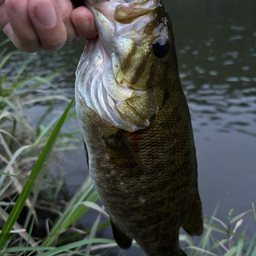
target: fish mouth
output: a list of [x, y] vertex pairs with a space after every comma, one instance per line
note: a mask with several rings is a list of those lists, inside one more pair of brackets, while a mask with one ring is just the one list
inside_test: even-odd
[[115, 34], [116, 30], [116, 26], [115, 23], [116, 23], [113, 17], [117, 6], [124, 2], [121, 0], [118, 1], [114, 0], [88, 0], [87, 2], [86, 0], [86, 5], [90, 10], [93, 14], [96, 26], [99, 33], [99, 38], [101, 42], [101, 44], [107, 56], [110, 56], [113, 51], [115, 50], [113, 46], [113, 38]]
[[87, 0], [86, 5], [91, 11], [93, 13], [96, 25], [102, 45], [107, 55], [110, 57], [115, 50], [115, 38], [124, 35], [129, 38], [134, 38], [137, 31], [138, 33], [138, 28], [145, 27], [146, 23], [142, 20], [143, 16], [146, 16], [159, 6], [159, 0]]
[[[86, 6], [92, 11], [95, 16], [96, 26], [98, 17], [100, 16], [96, 13], [99, 12], [107, 19], [113, 23], [127, 24], [131, 23], [138, 18], [147, 14], [156, 9], [160, 4], [160, 0], [86, 0]], [[98, 26], [100, 26], [100, 23], [98, 23]]]

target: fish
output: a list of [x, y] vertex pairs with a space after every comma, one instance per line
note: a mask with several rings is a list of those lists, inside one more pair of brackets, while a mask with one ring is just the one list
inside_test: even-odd
[[187, 254], [179, 247], [179, 231], [181, 227], [190, 235], [201, 235], [203, 231], [202, 208], [198, 187], [197, 161], [190, 115], [186, 99], [180, 82], [177, 58], [171, 21], [163, 5], [160, 0], [86, 0], [85, 4], [93, 13], [99, 36], [92, 40], [88, 41], [80, 59], [76, 72], [75, 92], [77, 117], [83, 139], [88, 168], [94, 186], [110, 218], [114, 238], [121, 248], [126, 249], [130, 247], [134, 238], [148, 256], [183, 256]]

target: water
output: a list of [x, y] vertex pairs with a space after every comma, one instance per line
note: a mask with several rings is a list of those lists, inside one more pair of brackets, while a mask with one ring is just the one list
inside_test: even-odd
[[256, 31], [255, 27], [256, 17], [256, 1], [182, 1], [172, 1], [169, 8], [173, 22], [182, 83], [189, 103], [194, 130], [199, 167], [199, 185], [205, 213], [213, 211], [218, 201], [221, 205], [219, 214], [224, 221], [229, 207], [234, 207], [236, 214], [250, 207], [251, 202], [255, 202], [256, 160], [256, 74], [255, 70], [256, 64]]
[[[165, 5], [171, 16], [174, 30], [182, 84], [188, 100], [192, 117], [199, 169], [199, 188], [203, 204], [204, 214], [211, 215], [218, 203], [220, 205], [217, 216], [226, 223], [229, 209], [234, 207], [234, 215], [238, 214], [251, 208], [251, 202], [256, 203], [256, 78], [256, 0], [217, 0], [213, 1], [201, 0], [164, 0]], [[40, 52], [29, 72], [38, 71], [44, 74], [65, 67], [67, 71], [57, 77], [56, 81], [59, 87], [65, 88], [68, 95], [74, 94], [74, 71], [85, 43], [81, 41], [73, 46], [67, 46], [57, 53], [52, 54]], [[76, 166], [72, 166], [66, 176], [66, 180], [72, 192], [76, 189], [86, 175], [83, 152], [81, 152], [80, 162], [76, 159]], [[256, 228], [252, 216], [248, 216], [246, 220], [247, 228], [247, 236], [251, 237]], [[7, 68], [10, 70], [17, 68], [20, 64], [20, 59]], [[135, 255], [133, 249], [125, 255]], [[107, 236], [112, 237], [108, 231]]]

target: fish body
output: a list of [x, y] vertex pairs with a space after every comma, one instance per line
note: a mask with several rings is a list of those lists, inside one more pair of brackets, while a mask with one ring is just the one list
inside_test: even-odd
[[110, 217], [114, 236], [121, 248], [128, 248], [134, 238], [148, 256], [177, 256], [186, 255], [179, 247], [179, 230], [181, 226], [191, 235], [200, 235], [203, 231], [201, 202], [198, 191], [197, 178], [197, 165], [193, 135], [188, 107], [180, 82], [172, 29], [170, 19], [160, 1], [156, 0], [138, 0], [134, 1], [114, 0], [107, 1], [89, 0], [85, 2], [93, 13], [99, 33], [99, 37], [88, 42], [79, 63], [76, 74], [76, 105], [77, 115], [83, 138], [89, 171], [95, 188]]

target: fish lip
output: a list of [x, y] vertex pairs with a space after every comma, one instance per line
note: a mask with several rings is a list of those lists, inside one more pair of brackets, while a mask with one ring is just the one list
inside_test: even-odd
[[102, 45], [107, 55], [110, 56], [113, 51], [115, 50], [115, 46], [113, 40], [114, 37], [116, 32], [116, 26], [114, 20], [111, 19], [111, 13], [105, 12], [100, 5], [93, 5], [88, 7], [91, 11], [93, 14], [96, 26], [99, 33], [99, 37]]

